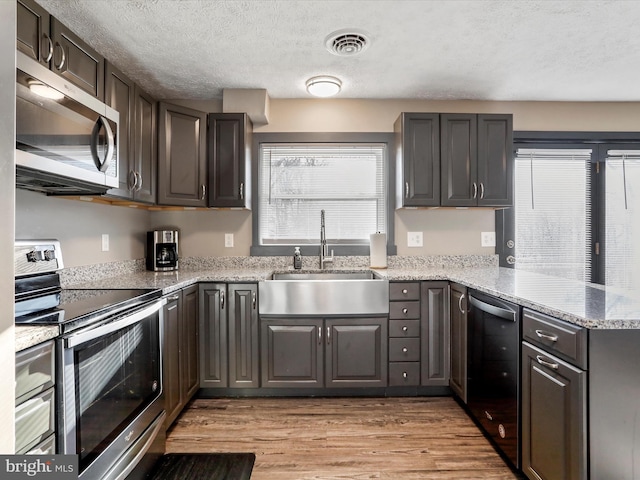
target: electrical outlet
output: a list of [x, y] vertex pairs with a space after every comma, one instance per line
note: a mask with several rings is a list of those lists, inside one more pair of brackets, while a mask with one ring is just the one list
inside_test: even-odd
[[484, 247], [495, 247], [496, 245], [496, 241], [495, 232], [481, 232], [481, 246]]
[[109, 251], [109, 235], [107, 234], [102, 234], [101, 239], [101, 248], [103, 252], [105, 252]]
[[407, 232], [407, 246], [410, 247], [422, 247], [423, 245], [423, 232]]
[[234, 246], [234, 234], [232, 233], [226, 233], [225, 236], [225, 247], [230, 248]]

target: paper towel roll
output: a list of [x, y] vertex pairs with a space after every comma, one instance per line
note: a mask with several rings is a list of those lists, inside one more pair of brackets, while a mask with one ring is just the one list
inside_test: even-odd
[[387, 264], [386, 245], [387, 247], [386, 235], [385, 233], [375, 233], [370, 235], [370, 268], [387, 268]]

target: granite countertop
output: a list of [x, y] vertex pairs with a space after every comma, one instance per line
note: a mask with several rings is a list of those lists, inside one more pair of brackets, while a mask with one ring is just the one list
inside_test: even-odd
[[[590, 329], [640, 329], [640, 295], [633, 297], [631, 293], [620, 292], [600, 286], [551, 276], [494, 266], [490, 267], [399, 267], [374, 270], [390, 281], [446, 280], [459, 283], [466, 286], [565, 320]], [[198, 282], [257, 282], [268, 279], [275, 272], [282, 272], [288, 270], [273, 268], [226, 268], [213, 270], [195, 270], [164, 273], [144, 272], [100, 280], [83, 284], [81, 288], [158, 288], [167, 294]], [[355, 270], [352, 268], [345, 268], [341, 270]]]
[[[379, 275], [391, 281], [415, 281], [444, 280], [458, 283], [589, 329], [640, 329], [640, 295], [630, 291], [621, 291], [611, 288], [536, 273], [498, 267], [495, 263], [467, 257], [449, 257], [444, 261], [406, 258], [391, 263], [387, 269], [374, 269]], [[110, 276], [94, 275], [91, 267], [78, 276], [78, 272], [65, 276], [64, 288], [98, 289], [121, 288], [160, 289], [165, 295], [199, 282], [227, 282], [231, 283], [256, 282], [268, 279], [273, 273], [290, 271], [289, 260], [265, 262], [251, 257], [240, 260], [233, 260], [187, 261], [187, 267], [175, 272], [152, 272], [140, 270], [138, 264], [125, 271], [107, 266]], [[55, 337], [57, 333], [57, 327], [16, 326], [16, 351]], [[368, 271], [367, 261], [346, 259], [333, 270]], [[318, 271], [315, 263], [302, 264], [305, 271]]]

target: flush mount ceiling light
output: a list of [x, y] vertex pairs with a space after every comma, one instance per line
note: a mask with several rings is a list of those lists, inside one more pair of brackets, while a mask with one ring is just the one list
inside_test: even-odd
[[29, 89], [34, 93], [42, 97], [55, 100], [60, 100], [64, 98], [64, 94], [53, 88], [47, 85], [37, 82], [33, 82], [29, 84]]
[[359, 54], [368, 48], [370, 42], [367, 34], [363, 32], [352, 29], [346, 29], [333, 32], [325, 38], [325, 46], [330, 53], [339, 56], [354, 56]]
[[338, 78], [331, 76], [315, 76], [306, 81], [306, 90], [312, 95], [318, 97], [329, 97], [335, 95], [340, 92], [342, 84]]

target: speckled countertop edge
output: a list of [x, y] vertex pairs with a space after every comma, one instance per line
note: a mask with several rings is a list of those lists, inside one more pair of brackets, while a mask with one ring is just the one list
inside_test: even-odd
[[[438, 280], [454, 282], [495, 296], [590, 329], [640, 329], [640, 298], [602, 287], [518, 270], [498, 268], [496, 256], [428, 256], [424, 257], [389, 257], [387, 269], [373, 269], [380, 275], [391, 281], [419, 281]], [[258, 282], [270, 278], [273, 273], [291, 271], [291, 257], [212, 257], [181, 259], [180, 271], [172, 272], [152, 272], [144, 270], [144, 262], [140, 260], [67, 269], [60, 272], [63, 288], [128, 288], [159, 289], [168, 294], [199, 282]], [[369, 270], [369, 257], [337, 257], [339, 261], [329, 270]], [[56, 336], [57, 332], [51, 330], [39, 331], [34, 327], [16, 327], [16, 350], [20, 334], [20, 349], [25, 348], [26, 328], [33, 329], [34, 336], [42, 341]], [[317, 271], [317, 258], [303, 257], [303, 271]]]

